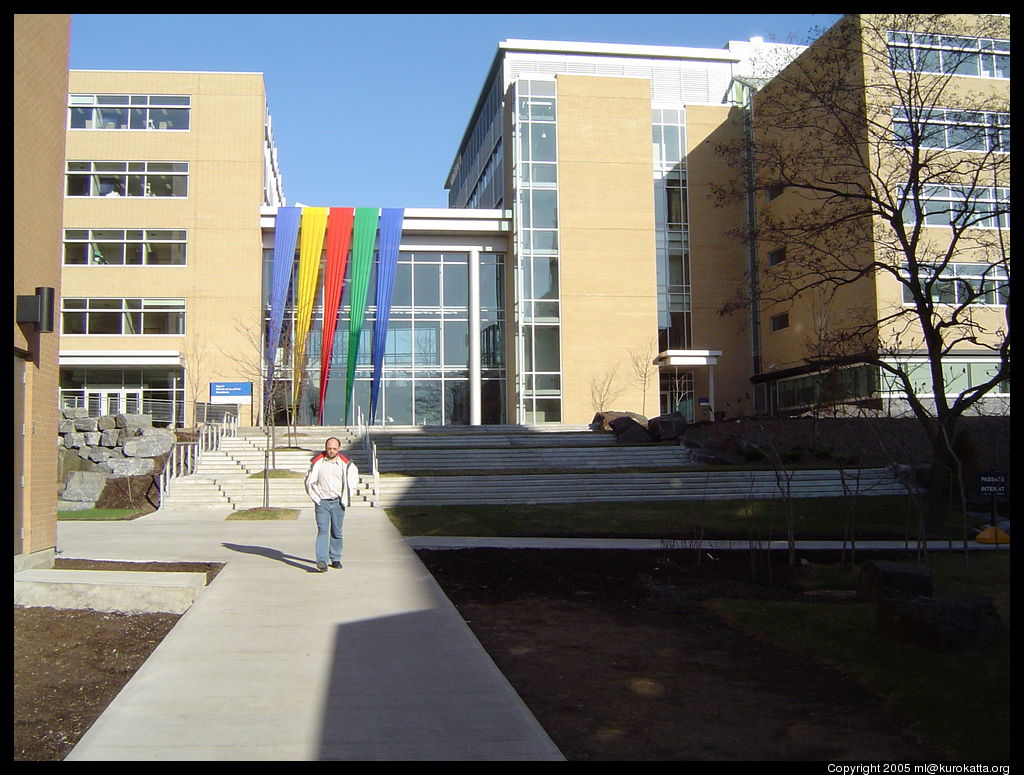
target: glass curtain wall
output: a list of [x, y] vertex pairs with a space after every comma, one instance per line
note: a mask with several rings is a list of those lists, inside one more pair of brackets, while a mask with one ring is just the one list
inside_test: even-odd
[[[685, 110], [672, 108], [655, 108], [652, 112], [653, 170], [655, 197], [659, 335], [660, 351], [692, 349], [690, 263], [688, 229], [687, 179], [685, 157]], [[692, 397], [680, 401], [679, 377], [661, 380], [661, 406], [669, 411], [681, 411], [692, 422]]]
[[60, 374], [60, 401], [62, 407], [86, 407], [91, 418], [107, 414], [142, 413], [151, 415], [155, 426], [184, 427], [186, 402], [184, 369], [179, 368], [139, 368], [63, 367]]
[[561, 421], [560, 343], [556, 102], [554, 80], [520, 80], [515, 84], [516, 104], [514, 119], [516, 137], [514, 167], [518, 247], [516, 320], [518, 339], [517, 421], [527, 424], [557, 423]]
[[[469, 252], [404, 251], [399, 254], [392, 295], [376, 423], [388, 425], [453, 425], [469, 423]], [[502, 293], [504, 254], [482, 253], [481, 260], [482, 423], [504, 423], [503, 388], [505, 373], [501, 332], [504, 326]], [[346, 277], [333, 346], [323, 419], [325, 425], [344, 424], [346, 376], [350, 312], [349, 281]], [[317, 424], [323, 308], [321, 290], [316, 299], [306, 347], [305, 377], [295, 409], [298, 425]], [[354, 419], [359, 408], [368, 419], [372, 376], [373, 332], [377, 322], [375, 262], [372, 270], [353, 389]], [[294, 330], [294, 307], [289, 297], [276, 367], [282, 396], [291, 396], [292, 347], [285, 345]], [[269, 269], [273, 251], [265, 252], [265, 268]], [[283, 411], [278, 419], [283, 422], [287, 416]]]

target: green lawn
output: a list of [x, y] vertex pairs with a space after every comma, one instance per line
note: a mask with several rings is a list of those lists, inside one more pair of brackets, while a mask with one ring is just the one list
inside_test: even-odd
[[235, 511], [226, 517], [227, 520], [292, 520], [297, 519], [299, 513], [299, 509], [288, 508], [262, 507], [253, 508]]
[[[691, 539], [702, 535], [707, 539], [785, 539], [785, 503], [780, 499], [757, 500], [683, 501], [517, 505], [461, 505], [392, 507], [385, 511], [404, 536], [610, 537]], [[855, 538], [880, 537], [898, 540], [915, 535], [917, 518], [909, 500], [902, 496], [874, 496], [857, 498], [854, 531]], [[842, 540], [850, 499], [835, 498], [801, 498], [793, 500], [796, 539]], [[932, 531], [932, 538], [956, 538], [960, 529]]]
[[93, 509], [62, 511], [57, 511], [57, 520], [62, 521], [109, 521], [130, 520], [154, 511], [150, 508], [144, 509], [137, 508], [123, 509]]
[[741, 600], [715, 600], [708, 606], [740, 627], [783, 646], [831, 664], [857, 678], [891, 701], [895, 710], [906, 718], [917, 720], [917, 730], [932, 741], [948, 749], [953, 757], [971, 760], [1007, 760], [1009, 752], [1010, 599], [1010, 552], [984, 552], [971, 555], [971, 573], [965, 571], [962, 554], [930, 554], [936, 596], [960, 589], [970, 589], [993, 598], [1002, 621], [995, 642], [987, 648], [960, 653], [934, 653], [904, 644], [880, 634], [875, 625], [875, 606], [867, 603], [819, 604]]

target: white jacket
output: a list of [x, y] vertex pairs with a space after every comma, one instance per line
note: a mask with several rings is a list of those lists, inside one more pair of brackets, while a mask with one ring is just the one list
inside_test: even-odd
[[[325, 453], [321, 452], [312, 459], [309, 470], [305, 478], [305, 489], [310, 498], [317, 504], [325, 497], [333, 497], [323, 490], [320, 477], [322, 473], [321, 469], [326, 459]], [[344, 467], [344, 472], [341, 482], [342, 493], [338, 493], [344, 505], [348, 507], [351, 503], [351, 493], [358, 486], [359, 480], [358, 466], [340, 452], [338, 456]]]

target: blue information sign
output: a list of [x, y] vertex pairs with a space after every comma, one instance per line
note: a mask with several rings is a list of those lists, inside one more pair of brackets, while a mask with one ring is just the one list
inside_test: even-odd
[[252, 404], [252, 382], [210, 382], [210, 403]]

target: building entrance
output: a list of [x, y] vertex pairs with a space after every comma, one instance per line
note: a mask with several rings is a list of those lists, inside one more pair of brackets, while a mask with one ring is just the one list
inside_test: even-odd
[[104, 389], [102, 390], [85, 390], [85, 400], [90, 416], [96, 417], [109, 414], [133, 414], [142, 413], [142, 389]]

